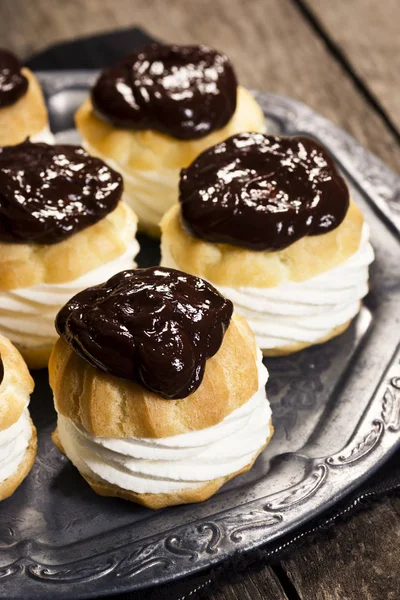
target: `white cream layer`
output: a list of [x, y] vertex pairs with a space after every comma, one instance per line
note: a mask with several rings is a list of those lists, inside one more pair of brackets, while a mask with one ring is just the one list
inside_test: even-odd
[[155, 171], [150, 170], [126, 169], [119, 163], [99, 152], [85, 141], [83, 145], [89, 153], [101, 159], [123, 176], [125, 186], [124, 193], [124, 199], [127, 203], [136, 213], [142, 226], [151, 228], [157, 226], [166, 212], [176, 203], [178, 195], [178, 188], [180, 169], [166, 168], [161, 168]]
[[24, 458], [25, 454], [30, 442], [32, 435], [32, 428], [30, 420], [29, 410], [26, 408], [17, 422], [8, 428], [0, 432], [0, 483], [15, 474]]
[[58, 337], [54, 326], [54, 321], [58, 312], [72, 296], [88, 287], [102, 283], [118, 272], [136, 267], [134, 259], [139, 250], [139, 244], [135, 238], [127, 244], [125, 253], [114, 260], [86, 273], [77, 279], [62, 284], [41, 284], [27, 288], [0, 291], [0, 331], [10, 339], [16, 345], [28, 348], [51, 344], [55, 342]]
[[232, 474], [249, 464], [271, 434], [270, 427], [271, 411], [269, 403], [266, 397], [265, 384], [268, 378], [268, 372], [262, 362], [260, 352], [259, 381], [259, 390], [242, 406], [233, 412], [215, 426], [167, 438], [131, 438], [123, 439], [95, 437], [66, 417], [58, 414], [58, 434], [65, 453], [80, 472], [96, 480], [115, 485], [123, 489], [139, 493], [166, 493], [188, 488], [200, 487], [210, 480]]
[[[220, 286], [213, 283], [222, 294], [233, 301], [236, 311], [247, 319], [255, 335], [258, 346], [263, 349], [279, 348], [302, 343], [314, 343], [324, 338], [335, 328], [346, 323], [358, 313], [361, 299], [368, 293], [368, 268], [374, 259], [374, 252], [369, 240], [369, 227], [364, 223], [359, 249], [347, 260], [333, 269], [303, 282], [286, 282], [276, 287], [270, 288]], [[175, 261], [164, 252], [161, 264], [173, 268], [179, 268]]]
[[53, 134], [52, 134], [48, 125], [46, 125], [41, 131], [37, 133], [30, 136], [30, 141], [33, 143], [37, 143], [41, 142], [49, 144], [54, 144], [55, 142], [55, 138]]

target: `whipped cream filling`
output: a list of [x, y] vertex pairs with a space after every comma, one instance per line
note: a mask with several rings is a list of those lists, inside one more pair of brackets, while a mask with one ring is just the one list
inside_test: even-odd
[[[359, 249], [349, 258], [335, 268], [303, 282], [287, 282], [272, 288], [242, 287], [230, 287], [213, 284], [223, 295], [232, 300], [236, 311], [247, 319], [255, 335], [258, 346], [264, 350], [285, 347], [302, 343], [315, 343], [327, 336], [333, 329], [344, 324], [355, 316], [359, 312], [361, 299], [368, 293], [368, 268], [374, 259], [374, 252], [369, 240], [369, 227], [364, 223]], [[173, 268], [180, 268], [166, 250], [163, 254], [161, 265]]]
[[129, 438], [123, 439], [95, 437], [67, 417], [58, 414], [58, 436], [67, 456], [82, 474], [101, 482], [105, 482], [136, 493], [167, 493], [183, 489], [200, 487], [210, 480], [232, 474], [249, 464], [266, 442], [271, 433], [271, 408], [266, 397], [265, 386], [268, 376], [268, 372], [262, 361], [261, 351], [259, 357], [259, 389], [244, 405], [234, 411], [215, 426], [166, 438]]
[[37, 133], [30, 136], [30, 141], [33, 143], [37, 143], [41, 142], [49, 144], [54, 144], [55, 142], [55, 138], [50, 129], [48, 125], [46, 125], [41, 131]]
[[115, 259], [95, 269], [88, 272], [76, 279], [65, 283], [43, 284], [25, 288], [0, 291], [0, 331], [10, 339], [16, 345], [28, 348], [53, 344], [58, 337], [55, 329], [54, 322], [57, 313], [71, 297], [88, 287], [102, 283], [118, 272], [136, 267], [134, 259], [139, 250], [139, 245], [136, 239], [132, 239], [127, 245], [125, 252]]
[[2, 482], [14, 474], [18, 469], [24, 457], [32, 436], [32, 427], [30, 421], [29, 411], [26, 407], [18, 421], [8, 428], [0, 432], [0, 482]]
[[126, 169], [119, 163], [103, 154], [85, 141], [82, 146], [91, 154], [101, 159], [123, 176], [125, 186], [124, 191], [124, 197], [126, 202], [136, 213], [142, 225], [152, 227], [157, 226], [166, 212], [175, 204], [177, 200], [180, 169], [168, 168], [161, 168], [157, 170], [152, 170]]

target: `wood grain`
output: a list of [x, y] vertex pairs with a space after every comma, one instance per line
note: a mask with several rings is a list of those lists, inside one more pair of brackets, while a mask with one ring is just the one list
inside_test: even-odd
[[[60, 0], [0, 0], [0, 43], [25, 57], [55, 42], [112, 29], [137, 25], [144, 27], [154, 36], [167, 41], [208, 43], [226, 52], [235, 64], [240, 80], [244, 85], [296, 97], [345, 129], [394, 168], [400, 170], [400, 152], [396, 138], [342, 61], [338, 60], [326, 39], [315, 30], [299, 7], [301, 0], [198, 0], [190, 2], [178, 0]], [[334, 538], [320, 537], [317, 543], [301, 548], [280, 564], [292, 586], [282, 577], [282, 585], [271, 566], [224, 585], [211, 600], [399, 600], [400, 499], [391, 499], [335, 527]], [[400, 104], [397, 99], [400, 78], [398, 25], [400, 18], [399, 0], [302, 0], [317, 16], [325, 32], [344, 54], [354, 72], [366, 88], [370, 89], [397, 127], [400, 120]]]
[[286, 594], [273, 570], [269, 567], [265, 567], [258, 572], [243, 577], [241, 581], [237, 581], [223, 585], [220, 590], [213, 594], [209, 600], [292, 600]]
[[399, 0], [386, 0], [382, 2], [375, 0], [337, 0], [333, 2], [329, 0], [305, 0], [305, 4], [312, 10], [327, 34], [337, 45], [339, 49], [350, 63], [355, 72], [365, 86], [370, 89], [397, 129], [400, 134], [400, 103], [399, 99], [400, 79], [400, 38], [399, 33], [400, 9]]
[[[319, 38], [294, 3], [287, 0], [279, 2], [275, 0], [198, 0], [184, 3], [180, 0], [106, 0], [67, 0], [37, 0], [30, 2], [23, 0], [0, 0], [0, 42], [24, 56], [56, 41], [101, 30], [130, 26], [136, 24], [146, 27], [151, 34], [168, 41], [187, 42], [205, 42], [224, 50], [231, 58], [237, 69], [240, 79], [245, 85], [292, 96], [306, 103], [348, 131], [363, 144], [394, 168], [400, 170], [400, 152], [395, 138], [369, 102], [365, 100], [348, 75], [331, 55], [323, 40]], [[21, 13], [24, 17], [21, 27]]]
[[333, 537], [322, 537], [317, 544], [306, 546], [300, 549], [290, 558], [281, 563], [297, 592], [300, 600], [398, 600], [400, 596], [400, 579], [399, 575], [400, 553], [400, 496], [384, 500], [373, 508], [353, 516], [350, 521], [334, 526]]

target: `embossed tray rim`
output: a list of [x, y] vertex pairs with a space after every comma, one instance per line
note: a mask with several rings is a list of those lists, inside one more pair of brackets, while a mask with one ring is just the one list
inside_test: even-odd
[[[34, 543], [27, 541], [24, 556], [4, 566], [0, 566], [0, 581], [7, 582], [13, 577], [14, 586], [0, 584], [0, 598], [53, 598], [55, 590], [58, 598], [91, 598], [103, 595], [142, 589], [151, 585], [164, 583], [199, 571], [230, 557], [234, 552], [249, 550], [285, 534], [336, 502], [372, 474], [400, 445], [400, 350], [398, 346], [382, 371], [382, 376], [358, 424], [356, 439], [350, 439], [346, 447], [325, 457], [307, 458], [307, 476], [297, 484], [268, 495], [213, 514], [211, 519], [205, 518], [200, 505], [192, 507], [193, 519], [180, 526], [113, 547], [110, 551], [75, 561], [71, 558], [63, 562], [38, 562], [30, 553]], [[400, 232], [400, 213], [397, 203], [400, 193], [400, 179], [380, 161], [337, 127], [299, 102], [272, 94], [254, 92], [270, 119], [276, 120], [282, 133], [302, 132], [317, 137], [328, 147], [343, 169], [394, 231]], [[38, 74], [47, 96], [53, 97], [67, 88], [86, 89], [97, 73], [80, 71], [76, 72], [47, 72]]]

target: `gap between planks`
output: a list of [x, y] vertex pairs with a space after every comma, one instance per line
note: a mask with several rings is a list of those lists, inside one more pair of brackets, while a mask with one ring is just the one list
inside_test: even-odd
[[380, 116], [397, 141], [400, 143], [400, 132], [396, 125], [370, 88], [358, 74], [350, 59], [346, 57], [339, 44], [335, 42], [327, 30], [308, 4], [307, 0], [291, 0], [298, 8], [315, 32], [324, 42], [331, 55], [341, 66], [352, 80], [359, 91], [371, 106]]

